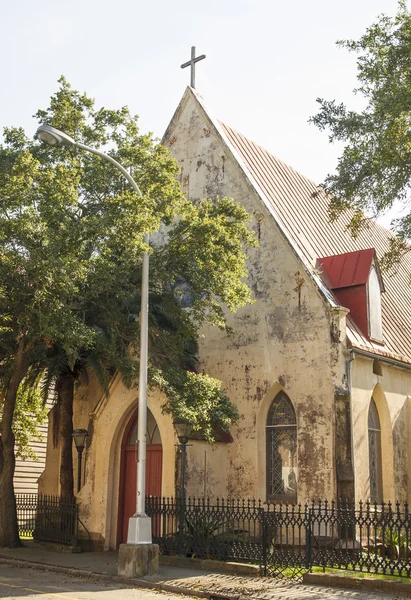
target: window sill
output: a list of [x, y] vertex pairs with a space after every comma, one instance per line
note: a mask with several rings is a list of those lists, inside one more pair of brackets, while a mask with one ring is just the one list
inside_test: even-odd
[[297, 504], [297, 495], [293, 496], [277, 495], [279, 496], [271, 496], [267, 497], [267, 503], [276, 504]]

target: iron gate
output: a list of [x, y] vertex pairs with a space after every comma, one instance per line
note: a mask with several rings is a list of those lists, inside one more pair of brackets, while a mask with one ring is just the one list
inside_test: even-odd
[[33, 537], [35, 540], [55, 542], [74, 546], [77, 544], [79, 519], [78, 514], [78, 506], [74, 498], [70, 501], [65, 501], [57, 496], [30, 494], [16, 494], [16, 504], [19, 533], [21, 537]]

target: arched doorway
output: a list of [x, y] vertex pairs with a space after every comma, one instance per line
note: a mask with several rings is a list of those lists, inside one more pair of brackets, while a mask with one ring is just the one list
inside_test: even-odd
[[[130, 517], [135, 513], [136, 503], [136, 480], [137, 458], [137, 448], [136, 444], [137, 436], [137, 416], [133, 415], [125, 431], [123, 438], [121, 452], [120, 480], [117, 541], [118, 545], [127, 541], [128, 523]], [[146, 478], [146, 495], [150, 496], [161, 496], [162, 486], [162, 447], [160, 434], [155, 419], [149, 409], [147, 415], [147, 455]]]

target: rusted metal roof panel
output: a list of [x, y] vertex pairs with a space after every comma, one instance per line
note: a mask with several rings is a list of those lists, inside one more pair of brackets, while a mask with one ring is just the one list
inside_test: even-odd
[[371, 249], [363, 250], [335, 255], [318, 259], [318, 263], [322, 268], [327, 277], [330, 289], [335, 289], [367, 284], [371, 268], [375, 254], [375, 248]]
[[[389, 240], [393, 235], [387, 230], [371, 220], [355, 240], [346, 229], [350, 219], [350, 213], [346, 214], [331, 224], [328, 214], [329, 199], [323, 190], [311, 181], [259, 146], [224, 124], [220, 123], [221, 129], [228, 144], [241, 161], [241, 166], [271, 205], [276, 218], [292, 244], [309, 264], [315, 267], [318, 258], [337, 255], [375, 248], [378, 259], [389, 250]], [[347, 319], [349, 339], [353, 346], [411, 362], [411, 287], [410, 283], [411, 263], [411, 253], [407, 253], [395, 272], [384, 275], [385, 293], [381, 295], [384, 345], [380, 345], [367, 340], [351, 320]]]

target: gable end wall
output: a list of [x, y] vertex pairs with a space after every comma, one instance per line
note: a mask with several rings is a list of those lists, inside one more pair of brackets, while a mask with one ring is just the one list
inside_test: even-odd
[[317, 496], [335, 497], [336, 485], [334, 473], [334, 387], [347, 393], [341, 349], [344, 336], [340, 315], [334, 315], [280, 231], [274, 220], [193, 96], [186, 95], [184, 103], [167, 131], [164, 142], [181, 165], [181, 184], [193, 203], [204, 197], [230, 196], [243, 204], [253, 217], [252, 226], [259, 239], [259, 247], [248, 254], [249, 282], [256, 302], [227, 317], [235, 333], [230, 337], [216, 329], [208, 328], [201, 346], [201, 363], [209, 374], [222, 380], [224, 388], [240, 411], [241, 419], [232, 432], [235, 441], [227, 447], [227, 468], [221, 470], [227, 477], [219, 476], [220, 465], [211, 466], [205, 455], [207, 448], [195, 441], [189, 453], [189, 476], [188, 492], [197, 496], [199, 488], [208, 495], [253, 496], [266, 498], [265, 442], [265, 419], [275, 393], [284, 388], [296, 408], [298, 432], [299, 501]]

